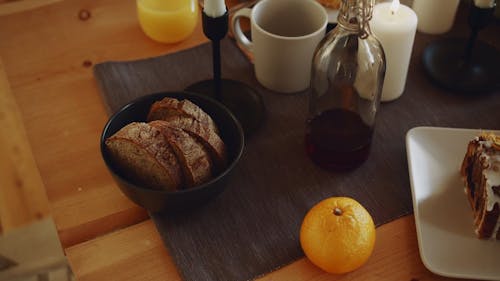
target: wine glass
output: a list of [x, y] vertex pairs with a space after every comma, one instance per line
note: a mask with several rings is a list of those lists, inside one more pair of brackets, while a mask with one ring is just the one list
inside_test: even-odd
[[477, 39], [479, 31], [485, 27], [491, 22], [493, 13], [495, 9], [495, 1], [491, 1], [487, 6], [477, 4], [476, 2], [485, 2], [476, 0], [471, 3], [468, 21], [471, 31], [468, 39], [449, 38], [437, 41], [431, 44], [424, 50], [423, 57], [424, 67], [431, 78], [442, 87], [458, 92], [469, 94], [474, 94], [492, 91], [499, 88], [500, 84], [500, 52], [490, 45]]

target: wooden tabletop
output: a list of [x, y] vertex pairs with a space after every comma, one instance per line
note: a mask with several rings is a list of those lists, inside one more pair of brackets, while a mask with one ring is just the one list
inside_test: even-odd
[[[135, 1], [109, 0], [47, 0], [47, 5], [29, 5], [0, 12], [0, 63], [0, 75], [6, 76], [8, 92], [3, 86], [1, 95], [11, 96], [17, 105], [25, 134], [20, 134], [29, 144], [27, 150], [32, 156], [39, 171], [29, 174], [28, 179], [36, 180], [37, 175], [41, 177], [50, 205], [50, 212], [55, 221], [61, 242], [78, 280], [180, 280], [178, 273], [153, 224], [145, 211], [132, 203], [119, 190], [106, 169], [99, 152], [99, 137], [107, 116], [92, 73], [92, 66], [97, 63], [112, 60], [128, 60], [155, 56], [180, 50], [197, 45], [206, 41], [199, 24], [192, 36], [179, 44], [160, 44], [147, 39], [140, 29], [135, 13]], [[413, 216], [406, 216], [378, 228], [375, 252], [366, 265], [352, 273], [340, 276], [327, 275], [303, 258], [258, 280], [268, 280], [449, 280], [433, 274], [426, 269], [420, 260]], [[0, 156], [0, 167], [13, 164]], [[0, 10], [5, 5], [17, 2], [1, 1]], [[12, 132], [0, 131], [4, 139]]]

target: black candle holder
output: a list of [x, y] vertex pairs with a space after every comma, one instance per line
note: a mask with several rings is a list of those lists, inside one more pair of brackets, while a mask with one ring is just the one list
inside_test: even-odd
[[491, 21], [495, 6], [488, 8], [482, 8], [478, 7], [472, 2], [469, 14], [468, 22], [471, 29], [470, 35], [468, 39], [449, 38], [440, 40], [432, 43], [424, 50], [423, 57], [423, 62], [425, 69], [431, 78], [439, 85], [445, 88], [456, 92], [468, 94], [476, 94], [489, 92], [500, 88], [500, 52], [490, 45], [477, 39], [479, 31], [488, 25]]
[[221, 68], [220, 41], [226, 36], [228, 29], [228, 13], [226, 12], [223, 16], [213, 18], [202, 12], [202, 22], [204, 34], [211, 40], [212, 44], [213, 70], [213, 79], [201, 81], [187, 87], [186, 91], [204, 94], [217, 100], [226, 106], [240, 122], [246, 136], [253, 134], [262, 124], [265, 118], [265, 108], [262, 97], [256, 90], [242, 82], [238, 81], [221, 78]]

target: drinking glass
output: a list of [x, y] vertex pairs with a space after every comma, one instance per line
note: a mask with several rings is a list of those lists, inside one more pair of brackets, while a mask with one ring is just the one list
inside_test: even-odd
[[173, 43], [181, 41], [190, 36], [194, 30], [198, 21], [199, 15], [198, 0], [137, 0], [137, 12], [140, 25], [145, 34], [153, 40], [164, 43]]

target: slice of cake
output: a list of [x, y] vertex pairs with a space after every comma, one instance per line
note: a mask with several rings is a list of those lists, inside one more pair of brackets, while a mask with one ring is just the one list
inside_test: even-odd
[[483, 133], [470, 141], [468, 145], [466, 154], [462, 163], [461, 172], [464, 181], [466, 193], [474, 215], [474, 224], [476, 233], [479, 238], [500, 240], [500, 141], [500, 137], [492, 133]]

